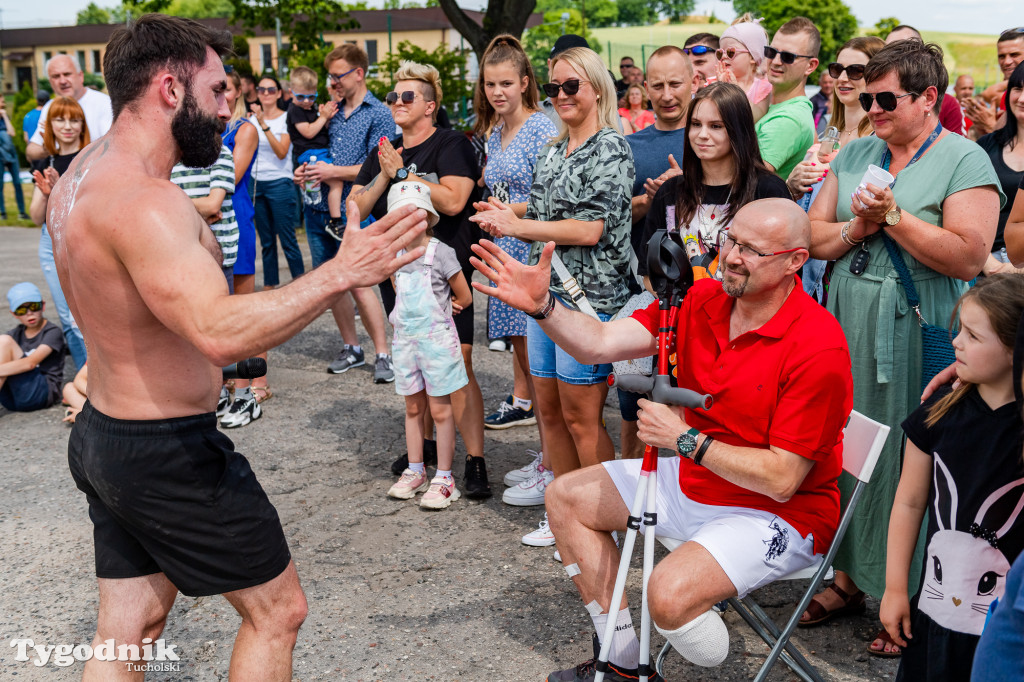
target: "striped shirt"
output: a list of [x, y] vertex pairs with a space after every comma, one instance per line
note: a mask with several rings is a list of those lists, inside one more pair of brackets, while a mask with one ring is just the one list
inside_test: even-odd
[[223, 268], [233, 266], [237, 258], [239, 235], [239, 231], [231, 198], [235, 190], [233, 154], [229, 148], [222, 145], [219, 158], [211, 167], [198, 169], [186, 167], [179, 163], [172, 168], [171, 181], [182, 189], [190, 199], [206, 197], [215, 189], [223, 189], [226, 193], [221, 208], [222, 219], [210, 226], [223, 253]]

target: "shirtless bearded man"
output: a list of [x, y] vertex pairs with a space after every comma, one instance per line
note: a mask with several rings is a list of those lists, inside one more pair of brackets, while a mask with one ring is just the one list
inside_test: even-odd
[[[225, 100], [225, 73], [220, 57], [231, 48], [230, 36], [182, 18], [148, 15], [113, 34], [103, 63], [115, 119], [110, 133], [84, 150], [52, 192], [48, 220], [62, 287], [90, 349], [90, 394], [69, 441], [69, 463], [77, 485], [87, 496], [93, 523], [100, 606], [94, 645], [112, 638], [117, 646], [158, 639], [178, 591], [191, 596], [223, 594], [242, 617], [230, 663], [232, 680], [291, 680], [291, 653], [307, 607], [277, 514], [246, 461], [217, 429], [213, 412], [221, 381], [220, 367], [278, 345], [300, 331], [346, 290], [375, 284], [424, 252], [418, 248], [398, 258], [395, 254], [426, 228], [425, 212], [409, 208], [360, 230], [357, 208], [348, 206], [349, 229], [336, 257], [283, 289], [229, 297], [215, 238], [186, 196], [168, 180], [174, 163], [205, 167], [217, 159], [221, 132], [230, 115]], [[92, 660], [85, 665], [84, 680], [141, 679], [144, 673], [126, 670], [124, 662]]]

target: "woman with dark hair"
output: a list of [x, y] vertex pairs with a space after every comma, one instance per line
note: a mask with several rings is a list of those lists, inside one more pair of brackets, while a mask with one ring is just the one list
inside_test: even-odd
[[[811, 257], [836, 261], [826, 305], [843, 327], [849, 343], [854, 381], [854, 409], [896, 431], [906, 416], [918, 407], [924, 378], [921, 321], [944, 325], [968, 282], [982, 270], [996, 232], [1001, 195], [998, 179], [985, 152], [965, 138], [944, 130], [938, 118], [948, 78], [939, 46], [906, 39], [887, 45], [868, 61], [864, 74], [866, 90], [859, 98], [876, 135], [855, 140], [841, 149], [810, 212], [812, 228]], [[834, 561], [836, 581], [814, 599], [800, 621], [803, 626], [823, 623], [838, 614], [864, 611], [864, 592], [880, 599], [885, 588], [886, 533], [900, 472], [900, 438], [889, 438]], [[905, 263], [920, 299], [919, 313], [911, 309], [890, 252]], [[893, 184], [880, 186], [862, 182], [870, 164], [880, 166], [896, 177]], [[897, 647], [883, 630], [869, 646], [869, 653], [885, 656], [900, 655]], [[920, 545], [910, 571], [909, 595], [916, 592], [921, 558]], [[843, 474], [838, 485], [845, 501], [853, 488], [853, 479]]]
[[255, 198], [255, 224], [261, 242], [264, 289], [271, 289], [279, 284], [277, 242], [279, 238], [293, 279], [304, 273], [304, 265], [294, 230], [298, 219], [298, 199], [292, 178], [291, 142], [287, 129], [285, 112], [278, 106], [281, 89], [279, 81], [272, 75], [262, 75], [256, 87], [258, 103], [252, 105], [252, 115], [249, 120], [257, 126], [259, 138], [254, 176], [256, 181]]
[[685, 249], [693, 267], [695, 279], [710, 277], [721, 278], [718, 268], [719, 246], [735, 214], [743, 205], [758, 199], [773, 197], [791, 198], [784, 182], [767, 168], [761, 159], [752, 112], [747, 96], [739, 86], [731, 83], [714, 83], [696, 93], [687, 114], [682, 160], [682, 173], [667, 180], [653, 197], [646, 221], [642, 250], [638, 255], [640, 274], [647, 276], [646, 245], [656, 230], [667, 229]]
[[1007, 113], [1003, 127], [979, 139], [978, 143], [988, 154], [1007, 200], [1000, 212], [996, 236], [991, 253], [983, 269], [985, 276], [1001, 272], [1017, 272], [1007, 257], [1004, 231], [1018, 188], [1024, 180], [1024, 62], [1016, 67], [1008, 80], [1006, 103]]

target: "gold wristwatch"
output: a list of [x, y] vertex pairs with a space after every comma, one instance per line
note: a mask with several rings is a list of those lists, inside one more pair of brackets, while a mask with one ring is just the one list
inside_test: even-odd
[[900, 222], [902, 215], [901, 210], [898, 205], [894, 205], [893, 208], [886, 212], [884, 218], [886, 226], [895, 226]]

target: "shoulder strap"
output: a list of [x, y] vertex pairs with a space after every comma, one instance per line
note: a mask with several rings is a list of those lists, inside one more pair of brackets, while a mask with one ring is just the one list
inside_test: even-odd
[[560, 281], [573, 302], [582, 312], [596, 319], [600, 319], [596, 312], [586, 297], [585, 293], [563, 263], [556, 250], [552, 255], [552, 264]]
[[435, 237], [430, 239], [428, 243], [424, 257], [424, 265], [428, 268], [432, 267], [433, 262], [439, 240]]
[[910, 272], [901, 254], [898, 246], [892, 238], [883, 231], [881, 233], [884, 244], [888, 252], [891, 261], [898, 273], [906, 293], [908, 301], [912, 308], [919, 309], [920, 301]]

